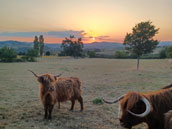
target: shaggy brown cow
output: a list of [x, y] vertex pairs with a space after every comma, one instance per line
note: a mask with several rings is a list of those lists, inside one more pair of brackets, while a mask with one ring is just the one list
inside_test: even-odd
[[39, 76], [37, 75], [32, 71], [31, 71], [35, 76], [40, 84], [40, 97], [42, 102], [44, 106], [45, 113], [44, 118], [47, 119], [51, 119], [51, 115], [53, 108], [57, 101], [58, 103], [63, 102], [69, 100], [71, 100], [72, 104], [71, 109], [72, 111], [75, 103], [75, 100], [77, 100], [80, 102], [81, 106], [81, 112], [83, 109], [83, 100], [81, 94], [81, 83], [79, 79], [77, 78], [72, 77], [70, 78], [59, 78], [60, 75], [56, 76], [49, 74], [44, 74]]
[[172, 129], [172, 110], [169, 111], [163, 115], [165, 115], [165, 129]]
[[148, 127], [148, 129], [164, 129], [164, 113], [169, 112], [167, 111], [172, 110], [172, 88], [166, 88], [158, 91], [153, 92], [141, 93], [134, 92], [130, 92], [122, 96], [111, 102], [103, 99], [104, 102], [111, 104], [120, 101], [120, 107], [122, 111], [122, 114], [119, 119], [122, 126], [126, 128], [131, 129], [133, 125], [134, 126], [137, 125], [143, 122], [147, 123]]

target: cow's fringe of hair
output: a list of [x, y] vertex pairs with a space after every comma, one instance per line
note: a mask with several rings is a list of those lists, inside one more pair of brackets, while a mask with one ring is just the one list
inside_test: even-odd
[[[141, 93], [134, 92], [130, 92], [126, 95], [122, 101], [126, 102], [127, 100], [127, 107], [125, 108], [130, 109], [135, 105], [133, 104], [135, 104], [139, 101], [142, 96], [148, 99], [148, 102], [149, 100], [154, 108], [158, 108], [159, 106], [159, 108], [163, 106], [164, 107], [163, 110], [164, 110], [169, 107], [168, 106], [170, 103], [172, 106], [172, 89], [168, 88], [165, 89], [162, 89], [158, 91], [153, 92]], [[159, 110], [161, 110], [160, 108]]]
[[123, 107], [128, 110], [129, 110], [139, 101], [141, 97], [139, 93], [134, 92], [130, 92], [122, 99], [121, 103], [122, 107]]

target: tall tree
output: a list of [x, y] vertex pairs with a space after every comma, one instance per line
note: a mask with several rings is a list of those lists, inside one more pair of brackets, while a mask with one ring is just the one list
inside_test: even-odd
[[133, 53], [137, 55], [137, 69], [139, 69], [140, 56], [143, 56], [141, 55], [146, 54], [152, 52], [155, 47], [156, 49], [156, 45], [157, 46], [159, 42], [158, 41], [153, 39], [154, 36], [158, 33], [159, 29], [160, 28], [155, 28], [155, 26], [151, 24], [153, 23], [149, 21], [144, 22], [138, 23], [134, 28], [133, 26], [132, 33], [127, 33], [127, 34], [124, 40], [124, 43], [126, 50], [131, 51], [129, 52]]
[[39, 36], [39, 40], [40, 52], [40, 56], [43, 56], [44, 52], [44, 40], [43, 35], [41, 35]]
[[79, 38], [76, 40], [74, 39], [77, 39], [73, 36], [68, 37], [70, 38], [64, 38], [66, 39], [62, 41], [61, 49], [62, 48], [63, 49], [61, 53], [63, 54], [61, 55], [69, 56], [78, 57], [82, 56], [83, 48], [83, 43], [81, 38]]
[[34, 41], [34, 46], [33, 46], [35, 50], [37, 50], [39, 53], [39, 43], [38, 38], [39, 37], [35, 36]]

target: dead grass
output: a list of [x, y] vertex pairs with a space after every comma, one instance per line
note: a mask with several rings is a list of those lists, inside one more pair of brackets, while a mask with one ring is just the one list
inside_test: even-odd
[[[140, 71], [135, 70], [136, 66], [136, 60], [104, 59], [81, 59], [63, 58], [53, 57], [51, 58], [43, 58], [39, 59], [39, 62], [27, 63], [1, 63], [0, 66], [0, 129], [20, 129], [18, 128], [25, 129], [122, 129], [117, 118], [118, 104], [111, 105], [103, 104], [93, 104], [93, 100], [97, 98], [105, 98], [112, 99], [121, 95], [129, 91], [144, 91], [155, 90], [160, 88], [171, 83], [172, 73], [171, 64], [168, 63], [168, 60], [141, 60]], [[84, 106], [85, 108], [83, 112], [79, 112], [80, 107], [78, 103], [76, 104], [74, 113], [67, 110], [70, 108], [70, 102], [62, 103], [60, 111], [56, 106], [53, 114], [53, 118], [51, 121], [47, 121], [43, 120], [43, 107], [40, 102], [38, 91], [39, 91], [39, 85], [32, 74], [26, 70], [31, 69], [39, 74], [48, 73], [57, 74], [61, 72], [64, 72], [63, 76], [75, 76], [80, 77], [82, 81], [82, 85], [84, 101]], [[140, 125], [134, 128], [137, 129], [142, 129], [146, 126]]]

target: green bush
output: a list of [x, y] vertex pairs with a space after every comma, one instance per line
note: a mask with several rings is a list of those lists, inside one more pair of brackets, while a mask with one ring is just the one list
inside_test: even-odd
[[168, 47], [166, 49], [166, 55], [168, 58], [172, 58], [172, 46]]
[[145, 54], [141, 56], [140, 59], [160, 59], [160, 55], [158, 54]]
[[96, 55], [95, 51], [88, 51], [87, 54], [89, 58], [93, 58], [97, 56]]
[[0, 61], [5, 62], [12, 62], [17, 58], [17, 54], [14, 50], [13, 48], [4, 47], [0, 49]]
[[160, 51], [159, 56], [161, 58], [166, 58], [167, 57], [166, 53], [166, 49], [164, 49]]
[[36, 62], [35, 57], [38, 57], [38, 51], [34, 49], [29, 49], [26, 54], [26, 55], [22, 57], [23, 61], [35, 62], [35, 60]]
[[116, 51], [115, 54], [115, 58], [128, 58], [129, 56], [128, 52], [124, 51]]
[[97, 98], [93, 100], [93, 104], [103, 104], [102, 99], [98, 98]]
[[51, 55], [50, 51], [46, 51], [45, 55], [48, 56], [50, 56]]

